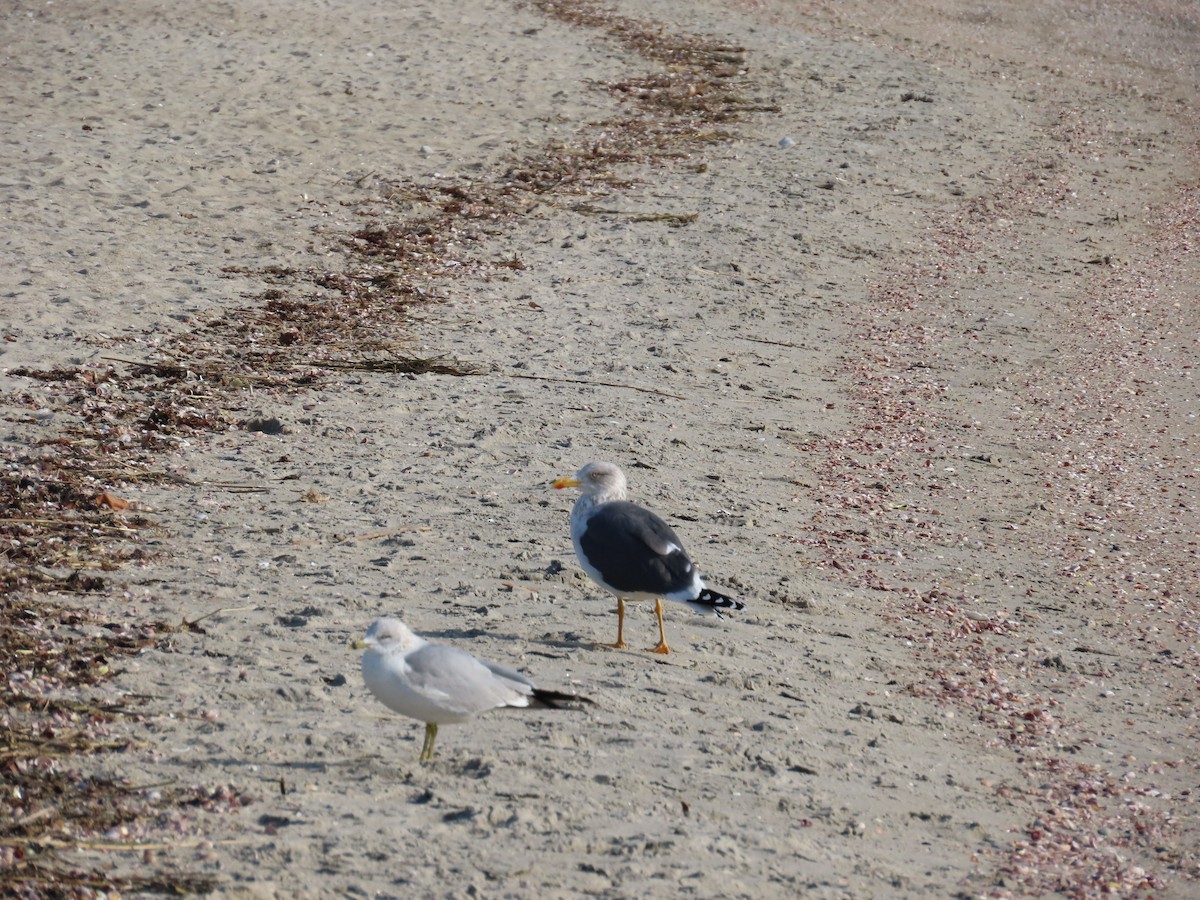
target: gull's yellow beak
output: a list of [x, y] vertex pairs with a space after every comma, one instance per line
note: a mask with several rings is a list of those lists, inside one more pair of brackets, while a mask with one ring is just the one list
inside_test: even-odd
[[349, 649], [357, 651], [364, 650], [369, 646], [365, 640], [361, 638], [349, 642], [348, 647]]
[[551, 485], [556, 489], [562, 489], [567, 488], [578, 487], [582, 484], [578, 479], [573, 476], [566, 476], [556, 479]]

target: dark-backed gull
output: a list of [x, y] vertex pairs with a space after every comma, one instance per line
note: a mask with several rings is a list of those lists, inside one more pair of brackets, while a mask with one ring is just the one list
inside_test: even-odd
[[744, 609], [745, 603], [708, 589], [673, 529], [654, 512], [626, 500], [626, 478], [618, 466], [605, 462], [589, 462], [574, 476], [561, 477], [552, 483], [556, 489], [578, 487], [581, 492], [570, 514], [570, 529], [576, 555], [583, 569], [593, 580], [617, 597], [618, 633], [615, 648], [624, 648], [623, 625], [626, 601], [655, 599], [660, 641], [651, 652], [670, 653], [664, 633], [662, 598], [684, 603], [699, 612], [720, 617], [723, 609]]

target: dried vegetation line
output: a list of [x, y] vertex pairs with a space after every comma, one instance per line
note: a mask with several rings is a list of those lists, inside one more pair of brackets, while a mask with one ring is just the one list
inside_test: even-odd
[[[204, 834], [195, 813], [236, 809], [252, 801], [233, 787], [138, 786], [85, 776], [72, 766], [74, 756], [136, 749], [113, 720], [136, 723], [148, 714], [117, 702], [88, 701], [82, 694], [112, 674], [121, 657], [170, 640], [172, 625], [110, 621], [100, 611], [78, 610], [61, 595], [112, 592], [111, 572], [146, 557], [141, 535], [160, 526], [131, 508], [121, 491], [133, 482], [178, 482], [180, 476], [162, 468], [161, 457], [195, 439], [234, 427], [247, 389], [268, 393], [301, 391], [346, 369], [393, 373], [476, 374], [452, 362], [404, 355], [404, 326], [412, 306], [438, 300], [450, 279], [503, 277], [505, 271], [525, 267], [520, 258], [485, 260], [486, 240], [541, 203], [579, 206], [581, 214], [596, 211], [593, 201], [635, 184], [628, 167], [678, 163], [706, 144], [731, 140], [730, 128], [746, 113], [773, 108], [753, 100], [741, 49], [620, 16], [602, 5], [580, 2], [535, 2], [530, 5], [571, 25], [596, 30], [660, 67], [651, 74], [596, 86], [625, 100], [623, 115], [582, 128], [575, 142], [553, 144], [480, 181], [394, 182], [388, 197], [359, 203], [359, 213], [372, 222], [345, 238], [348, 263], [344, 270], [271, 268], [249, 273], [269, 285], [252, 305], [228, 311], [200, 328], [167, 340], [156, 360], [111, 360], [99, 367], [11, 372], [40, 382], [73, 424], [24, 448], [5, 448], [0, 462], [0, 653], [6, 675], [0, 733], [0, 773], [4, 787], [4, 816], [0, 824], [0, 891], [15, 896], [92, 896], [117, 889], [189, 894], [212, 889], [211, 878], [176, 871], [156, 858], [155, 834]], [[143, 874], [117, 877], [108, 865], [81, 862], [80, 850], [140, 852]], [[15, 425], [39, 423], [46, 397], [18, 391], [7, 398]], [[685, 213], [662, 218], [671, 226], [685, 225], [695, 217]], [[423, 211], [400, 216], [397, 200]]]
[[0, 891], [11, 897], [87, 897], [99, 891], [205, 892], [215, 884], [210, 877], [148, 869], [144, 872], [118, 877], [79, 861], [79, 850], [138, 850], [144, 863], [155, 862], [148, 835], [163, 832], [179, 837], [193, 832], [196, 812], [235, 809], [250, 801], [234, 788], [164, 785], [143, 790], [118, 780], [86, 775], [70, 764], [73, 759], [86, 754], [124, 752], [135, 748], [126, 728], [112, 726], [115, 717], [139, 721], [139, 713], [125, 702], [90, 699], [84, 695], [118, 670], [122, 658], [169, 639], [174, 629], [159, 623], [114, 623], [92, 612], [61, 607], [32, 592], [26, 597], [11, 592], [4, 597], [0, 625], [0, 664], [7, 675], [0, 689], [0, 765], [5, 789], [0, 799]]

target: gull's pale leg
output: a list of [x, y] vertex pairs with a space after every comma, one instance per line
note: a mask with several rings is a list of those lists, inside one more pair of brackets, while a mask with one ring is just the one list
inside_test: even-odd
[[424, 743], [422, 749], [419, 759], [420, 763], [432, 760], [434, 753], [434, 746], [439, 726], [435, 723], [427, 723], [426, 726]]
[[625, 649], [627, 646], [623, 638], [623, 626], [625, 614], [625, 599], [617, 597], [618, 632], [617, 639], [615, 643], [607, 645], [615, 649]]
[[655, 610], [660, 634], [660, 640], [657, 646], [652, 648], [647, 648], [652, 652], [663, 654], [669, 654], [670, 650], [666, 642], [663, 614], [663, 606], [661, 598], [656, 598], [656, 606]]

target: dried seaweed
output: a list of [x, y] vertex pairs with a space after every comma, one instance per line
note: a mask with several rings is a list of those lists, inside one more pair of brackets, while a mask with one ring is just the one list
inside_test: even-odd
[[109, 723], [117, 716], [139, 717], [143, 712], [126, 707], [124, 700], [94, 701], [66, 698], [66, 692], [96, 685], [113, 673], [115, 661], [156, 642], [169, 630], [160, 623], [111, 623], [88, 611], [61, 606], [41, 598], [17, 599], [10, 596], [0, 600], [0, 669], [7, 674], [0, 687], [3, 710], [0, 719], [0, 892], [7, 896], [76, 896], [81, 889], [156, 890], [193, 893], [212, 889], [211, 879], [163, 873], [116, 877], [107, 872], [85, 870], [59, 856], [60, 850], [104, 842], [115, 850], [123, 845], [112, 838], [129, 832], [140, 821], [154, 821], [184, 806], [239, 806], [250, 799], [227, 793], [214, 805], [212, 790], [194, 787], [140, 789], [113, 779], [85, 776], [72, 767], [72, 759], [81, 755], [128, 751], [134, 744], [126, 737], [109, 734]]
[[574, 211], [581, 214], [596, 215], [609, 215], [621, 217], [634, 222], [664, 222], [674, 227], [680, 227], [696, 222], [699, 217], [697, 213], [642, 213], [628, 212], [616, 209], [600, 207], [590, 204], [578, 204], [570, 208]]
[[430, 358], [406, 357], [387, 359], [333, 360], [324, 362], [325, 367], [337, 369], [363, 371], [388, 374], [437, 374], [461, 377], [478, 374], [478, 372], [455, 365], [440, 362], [444, 357]]

